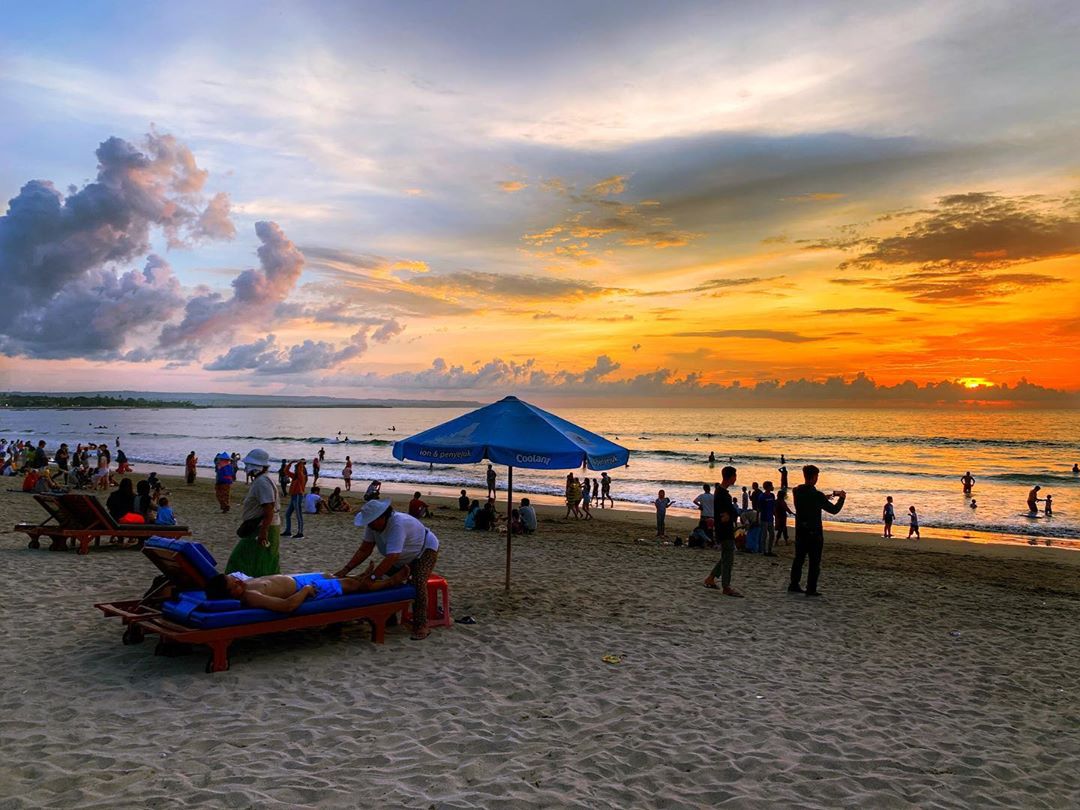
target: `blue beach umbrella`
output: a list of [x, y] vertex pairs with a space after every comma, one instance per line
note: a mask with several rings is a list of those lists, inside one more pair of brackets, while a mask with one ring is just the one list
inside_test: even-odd
[[512, 503], [513, 467], [550, 470], [575, 469], [584, 465], [597, 472], [625, 465], [629, 458], [629, 450], [514, 396], [508, 397], [395, 443], [392, 454], [396, 459], [446, 464], [478, 463], [485, 460], [508, 466], [507, 544], [506, 549], [506, 590], [510, 584], [511, 536], [509, 519]]

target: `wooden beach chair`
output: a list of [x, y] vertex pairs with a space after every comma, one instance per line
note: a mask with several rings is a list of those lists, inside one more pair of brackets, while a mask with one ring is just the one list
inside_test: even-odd
[[40, 524], [19, 523], [14, 526], [14, 531], [24, 533], [30, 537], [28, 548], [40, 548], [40, 536], [50, 537], [51, 543], [48, 550], [61, 551], [67, 550], [69, 540], [75, 546], [77, 555], [86, 555], [89, 551], [91, 544], [99, 545], [102, 537], [124, 537], [143, 541], [155, 536], [178, 538], [192, 534], [186, 526], [168, 526], [153, 524], [118, 524], [94, 494], [69, 493], [61, 496], [35, 495], [36, 499], [50, 516]]
[[208, 580], [218, 573], [214, 557], [198, 542], [154, 537], [144, 545], [143, 552], [163, 574], [141, 599], [95, 604], [107, 617], [120, 617], [125, 627], [122, 639], [124, 644], [138, 643], [149, 633], [160, 637], [154, 654], [167, 654], [170, 645], [205, 645], [212, 651], [205, 668], [208, 673], [228, 670], [230, 665], [228, 651], [233, 640], [299, 629], [323, 627], [363, 619], [371, 624], [373, 642], [384, 643], [386, 625], [390, 618], [411, 604], [416, 591], [408, 584], [370, 593], [358, 593], [305, 602], [293, 613], [287, 614], [245, 607], [236, 600], [209, 600], [203, 590]]

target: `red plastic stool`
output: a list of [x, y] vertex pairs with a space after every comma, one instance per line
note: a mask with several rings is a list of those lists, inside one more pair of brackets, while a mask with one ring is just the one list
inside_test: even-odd
[[[450, 595], [448, 583], [444, 578], [433, 573], [428, 579], [427, 583], [428, 605], [427, 604], [429, 626], [452, 626], [452, 620], [450, 606]], [[412, 619], [412, 609], [411, 604], [402, 611], [402, 622], [408, 624]], [[438, 597], [442, 595], [441, 605]]]

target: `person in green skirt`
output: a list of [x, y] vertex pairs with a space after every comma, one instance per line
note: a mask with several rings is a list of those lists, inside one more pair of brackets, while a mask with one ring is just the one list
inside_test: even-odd
[[252, 449], [243, 460], [246, 470], [254, 476], [242, 505], [242, 523], [237, 532], [241, 539], [232, 551], [225, 569], [228, 573], [240, 572], [250, 577], [258, 577], [280, 573], [280, 537], [281, 529], [278, 488], [272, 477], [267, 474], [270, 464], [269, 454], [264, 449]]

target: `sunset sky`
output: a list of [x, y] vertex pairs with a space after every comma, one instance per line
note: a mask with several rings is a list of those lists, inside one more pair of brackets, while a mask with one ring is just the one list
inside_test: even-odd
[[4, 2], [0, 57], [0, 276], [7, 299], [0, 327], [0, 388], [7, 390], [127, 389], [480, 399], [508, 392], [567, 402], [718, 403], [762, 382], [804, 379], [853, 403], [896, 395], [931, 400], [940, 381], [995, 399], [1026, 377], [1031, 398], [1067, 404], [1080, 388], [1080, 5], [1074, 2], [905, 3], [519, 2], [65, 4], [59, 8]]

